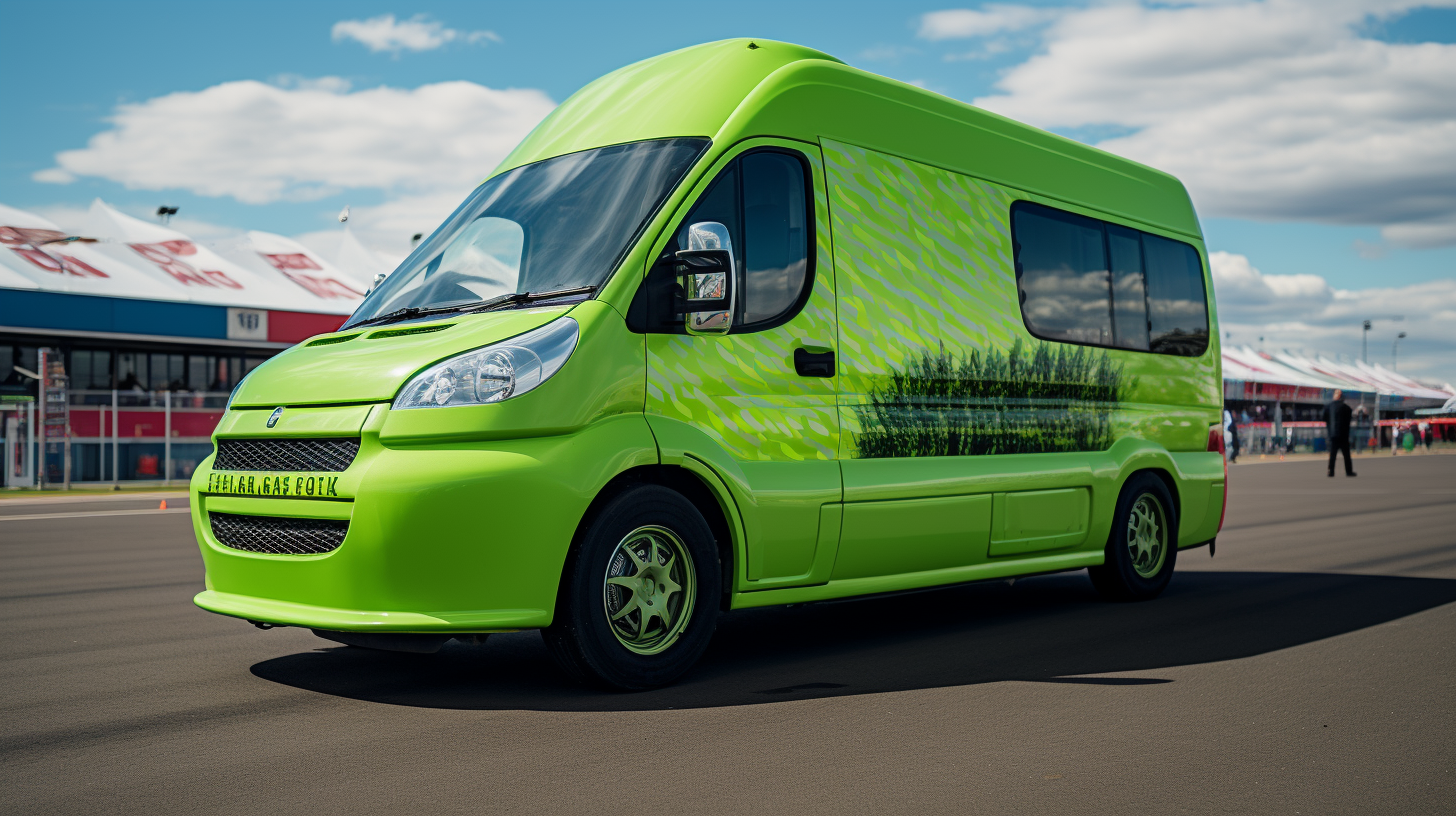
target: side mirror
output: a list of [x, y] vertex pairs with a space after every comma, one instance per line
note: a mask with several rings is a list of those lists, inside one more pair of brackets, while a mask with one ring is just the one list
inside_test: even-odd
[[727, 334], [731, 328], [734, 309], [735, 262], [728, 229], [720, 222], [700, 222], [690, 226], [688, 232], [688, 248], [676, 253], [675, 271], [681, 283], [677, 311], [685, 317], [687, 333], [698, 335]]

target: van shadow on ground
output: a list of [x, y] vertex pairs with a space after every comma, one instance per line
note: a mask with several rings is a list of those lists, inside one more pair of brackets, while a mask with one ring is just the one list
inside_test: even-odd
[[735, 612], [722, 618], [713, 645], [695, 670], [674, 687], [637, 694], [600, 693], [575, 686], [554, 668], [536, 632], [494, 636], [482, 647], [451, 644], [435, 655], [406, 655], [330, 646], [260, 662], [251, 668], [256, 676], [280, 684], [346, 698], [387, 704], [450, 709], [590, 711], [620, 711], [748, 705], [779, 701], [1007, 681], [1132, 685], [1171, 681], [1161, 678], [1097, 678], [1084, 675], [1137, 672], [1253, 656], [1358, 630], [1456, 601], [1456, 580], [1311, 573], [1181, 572], [1160, 600], [1135, 605], [1099, 602], [1083, 572], [916, 594], [820, 605]]

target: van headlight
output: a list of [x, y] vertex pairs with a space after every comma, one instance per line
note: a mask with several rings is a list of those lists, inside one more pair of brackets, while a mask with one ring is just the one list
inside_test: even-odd
[[408, 381], [393, 404], [393, 409], [409, 409], [497, 403], [532, 390], [555, 374], [564, 364], [574, 349], [578, 338], [578, 324], [571, 317], [562, 317], [544, 326], [507, 340], [446, 359], [427, 368]]

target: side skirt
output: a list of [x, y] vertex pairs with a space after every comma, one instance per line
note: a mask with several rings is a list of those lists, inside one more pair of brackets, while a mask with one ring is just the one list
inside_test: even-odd
[[820, 585], [739, 592], [732, 598], [732, 608], [737, 609], [789, 604], [797, 604], [937, 588], [946, 586], [1075, 570], [1104, 563], [1104, 552], [1078, 552], [1031, 558], [1009, 559], [933, 571], [832, 581]]

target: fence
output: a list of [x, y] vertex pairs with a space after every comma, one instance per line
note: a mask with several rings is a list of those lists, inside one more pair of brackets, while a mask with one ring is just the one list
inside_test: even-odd
[[[1325, 452], [1328, 444], [1326, 424], [1322, 421], [1290, 421], [1281, 423], [1282, 436], [1277, 435], [1273, 422], [1239, 422], [1238, 429], [1242, 453]], [[1417, 427], [1423, 418], [1405, 418], [1383, 419], [1372, 424], [1369, 418], [1358, 418], [1351, 424], [1349, 441], [1352, 451], [1386, 448], [1399, 443], [1402, 434]], [[1456, 419], [1424, 419], [1435, 432], [1435, 439], [1445, 442], [1456, 435]]]
[[[228, 392], [75, 390], [68, 391], [71, 483], [113, 483], [147, 481], [186, 481], [211, 449], [211, 435], [223, 415]], [[43, 445], [43, 464], [47, 483], [59, 486], [66, 480], [65, 445], [62, 440], [50, 440]]]

